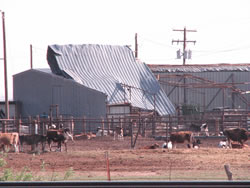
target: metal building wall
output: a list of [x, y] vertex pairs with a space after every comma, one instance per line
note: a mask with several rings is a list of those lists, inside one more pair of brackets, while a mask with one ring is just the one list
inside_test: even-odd
[[30, 70], [14, 75], [13, 80], [14, 92], [14, 101], [22, 101], [22, 106], [21, 113], [22, 117], [41, 115], [42, 113], [49, 114], [50, 105], [55, 104], [59, 104], [59, 113], [65, 116], [84, 117], [82, 116], [94, 118], [106, 116], [106, 95], [98, 91], [91, 89], [79, 84], [72, 80], [62, 78], [51, 73], [46, 73], [41, 71], [35, 70]]
[[[239, 72], [233, 71], [219, 71], [217, 72], [195, 72], [173, 73], [174, 72], [155, 73], [156, 75], [159, 74], [161, 78], [159, 79], [162, 81], [169, 81], [178, 82], [181, 78], [164, 78], [164, 75], [169, 75], [178, 74], [182, 75], [185, 74], [189, 74], [200, 77], [219, 83], [224, 83], [226, 82], [233, 83], [250, 82], [250, 72], [238, 71]], [[202, 88], [196, 89], [186, 88], [186, 92], [187, 104], [198, 105], [203, 112], [204, 108], [204, 102], [207, 109], [205, 110], [210, 110], [216, 107], [223, 107], [223, 89], [215, 88], [205, 88], [207, 89]], [[184, 103], [184, 88], [171, 86], [161, 83], [161, 86], [167, 94], [169, 98], [175, 105]], [[224, 106], [232, 108], [233, 107], [238, 108], [249, 109], [243, 101], [239, 97], [235, 96], [234, 103], [233, 102], [232, 90], [228, 89], [225, 89], [224, 96], [225, 96], [224, 101]], [[250, 91], [250, 84], [243, 84], [237, 85], [236, 83], [236, 87], [245, 91]], [[190, 79], [186, 79], [186, 83], [200, 83]], [[250, 93], [243, 96], [246, 97], [249, 102], [250, 100]], [[209, 104], [214, 97], [214, 99], [210, 105]]]

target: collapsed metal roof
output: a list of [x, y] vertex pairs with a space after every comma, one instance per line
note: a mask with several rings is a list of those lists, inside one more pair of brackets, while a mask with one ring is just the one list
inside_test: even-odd
[[179, 73], [184, 72], [215, 72], [226, 71], [224, 72], [233, 71], [237, 71], [242, 72], [242, 71], [246, 72], [250, 72], [250, 64], [217, 64], [195, 65], [164, 65], [148, 64], [149, 68], [154, 72], [162, 73], [165, 72]]
[[174, 106], [160, 86], [154, 75], [145, 63], [136, 62], [135, 58], [131, 49], [127, 46], [96, 45], [90, 44], [84, 44], [82, 45], [49, 45], [47, 52], [47, 59], [50, 67], [53, 73], [74, 80], [79, 83], [90, 88], [106, 93], [107, 95], [108, 104], [116, 104], [129, 103], [133, 106], [147, 110], [155, 110], [161, 115], [167, 115], [172, 114], [176, 111]]

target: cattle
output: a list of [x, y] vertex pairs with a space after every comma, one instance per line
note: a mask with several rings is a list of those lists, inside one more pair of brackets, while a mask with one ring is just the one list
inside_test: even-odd
[[69, 138], [73, 141], [74, 141], [73, 137], [70, 133], [70, 130], [67, 128], [62, 129], [58, 130], [52, 129], [47, 130], [47, 140], [49, 147], [50, 151], [52, 151], [52, 141], [58, 143], [57, 147], [60, 152], [62, 151], [62, 147], [61, 146], [63, 142], [65, 146], [65, 150], [67, 153], [67, 143], [69, 139]]
[[162, 146], [162, 148], [172, 149], [173, 147], [173, 146], [171, 141], [167, 141], [169, 142], [164, 142]]
[[[198, 139], [196, 140], [195, 138], [194, 141], [192, 143], [192, 147], [195, 149], [199, 149], [200, 148], [200, 144], [202, 144], [200, 140]], [[189, 144], [189, 146], [190, 146], [190, 145]]]
[[6, 151], [6, 147], [8, 148], [13, 145], [15, 149], [15, 152], [19, 152], [18, 146], [19, 144], [19, 134], [16, 132], [12, 132], [14, 133], [0, 133], [0, 147], [2, 150], [2, 147], [4, 151]]
[[209, 126], [205, 123], [204, 123], [201, 125], [191, 124], [189, 128], [190, 131], [198, 133], [198, 137], [200, 134], [207, 136], [209, 136], [208, 127]]
[[19, 135], [20, 147], [22, 148], [20, 148], [23, 153], [23, 144], [25, 143], [29, 145], [31, 145], [31, 151], [36, 151], [38, 147], [38, 145], [40, 142], [42, 146], [42, 150], [43, 152], [45, 151], [46, 139], [48, 137], [41, 135]]
[[91, 133], [84, 133], [76, 135], [74, 137], [75, 140], [89, 140], [95, 137], [96, 137], [96, 135], [90, 132]]
[[232, 148], [232, 146], [231, 141], [235, 141], [238, 142], [243, 146], [244, 144], [248, 139], [250, 135], [248, 131], [246, 129], [242, 128], [231, 128], [233, 129], [228, 129], [223, 131], [223, 135], [226, 137], [229, 144], [229, 147]]
[[152, 145], [139, 148], [140, 149], [156, 149], [160, 147], [159, 144], [156, 143]]
[[120, 127], [116, 127], [114, 133], [114, 141], [117, 137], [118, 140], [123, 140], [124, 139], [123, 134], [123, 129]]
[[108, 131], [106, 130], [102, 130], [99, 126], [97, 129], [96, 136], [98, 137], [103, 136], [107, 136], [108, 135]]
[[172, 132], [170, 135], [170, 141], [172, 142], [173, 146], [173, 148], [176, 148], [176, 144], [179, 143], [185, 143], [186, 140], [188, 143], [188, 147], [192, 147], [190, 145], [194, 140], [193, 133], [190, 131], [181, 131], [179, 132]]

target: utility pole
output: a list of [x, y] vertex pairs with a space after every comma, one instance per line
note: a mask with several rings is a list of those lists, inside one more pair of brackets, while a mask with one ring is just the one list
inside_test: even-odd
[[0, 10], [0, 12], [2, 12], [2, 21], [3, 37], [3, 54], [4, 58], [3, 56], [4, 62], [4, 72], [5, 88], [5, 115], [6, 119], [9, 119], [9, 108], [8, 93], [8, 89], [7, 72], [7, 64], [6, 47], [6, 43], [5, 26], [5, 15], [3, 11]]
[[135, 35], [135, 58], [138, 59], [138, 45], [137, 36], [137, 32]]
[[[185, 65], [185, 63], [187, 56], [186, 47], [187, 43], [189, 43], [190, 42], [195, 44], [196, 42], [197, 41], [187, 40], [186, 35], [187, 32], [198, 32], [195, 30], [187, 30], [185, 26], [184, 29], [173, 29], [173, 31], [179, 31], [184, 32], [184, 39], [182, 40], [177, 39], [179, 40], [172, 40], [172, 44], [176, 42], [177, 44], [182, 43], [183, 43], [183, 54], [182, 52], [183, 60], [183, 65]], [[191, 53], [191, 51], [189, 52]], [[189, 55], [191, 56], [191, 54]]]
[[32, 44], [30, 44], [30, 68], [33, 69], [33, 53]]
[[[184, 33], [184, 39], [182, 40], [172, 40], [172, 44], [176, 42], [177, 44], [182, 43], [183, 43], [183, 54], [182, 52], [183, 60], [183, 64], [185, 67], [187, 55], [186, 47], [187, 43], [191, 43], [190, 42], [195, 44], [197, 42], [192, 40], [187, 40], [186, 33], [189, 32], [198, 32], [195, 30], [187, 30], [185, 26], [183, 30], [181, 29], [173, 29], [173, 31], [180, 31]], [[187, 104], [187, 96], [185, 84], [186, 84], [186, 79], [184, 75], [183, 79], [184, 87], [184, 93], [183, 91], [184, 99], [184, 104]], [[181, 56], [181, 52], [179, 51], [181, 50], [177, 51], [177, 58], [180, 58]], [[191, 59], [191, 52], [189, 49], [189, 55], [188, 55], [189, 57], [187, 58]]]

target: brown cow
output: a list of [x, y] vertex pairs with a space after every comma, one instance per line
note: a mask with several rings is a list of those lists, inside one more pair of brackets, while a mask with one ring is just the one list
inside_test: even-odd
[[179, 143], [184, 143], [186, 141], [188, 142], [188, 146], [190, 149], [190, 146], [191, 148], [190, 143], [193, 143], [194, 138], [193, 137], [193, 133], [190, 131], [182, 131], [178, 132], [175, 132], [171, 133], [170, 138], [171, 143], [172, 141], [173, 147], [174, 148], [176, 148], [176, 144]]
[[224, 136], [226, 137], [229, 144], [229, 147], [232, 148], [232, 146], [231, 141], [235, 141], [240, 143], [243, 147], [244, 144], [248, 139], [250, 135], [248, 131], [246, 129], [242, 128], [231, 128], [233, 129], [228, 129], [223, 131]]
[[18, 148], [19, 142], [19, 134], [16, 132], [12, 132], [14, 133], [0, 133], [0, 149], [2, 149], [3, 148], [5, 152], [6, 150], [6, 146], [8, 149], [10, 145], [11, 146], [13, 145], [15, 149], [15, 152], [19, 152]]

